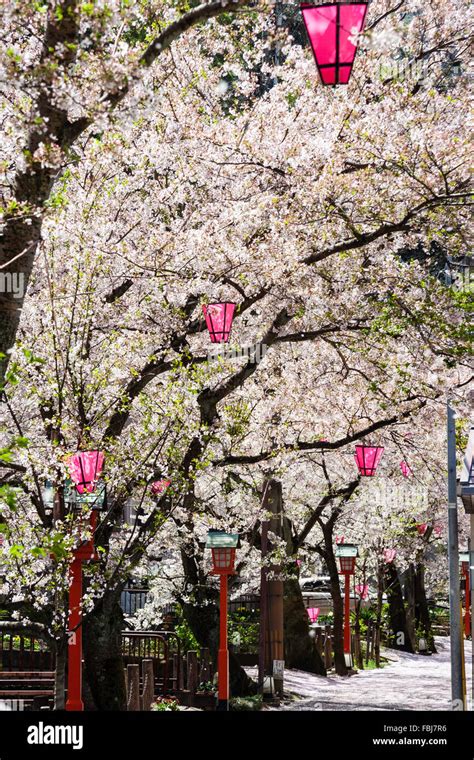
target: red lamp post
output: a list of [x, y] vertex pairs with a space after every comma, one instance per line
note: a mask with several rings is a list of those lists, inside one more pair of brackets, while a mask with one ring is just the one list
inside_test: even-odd
[[226, 343], [229, 341], [234, 314], [236, 308], [236, 304], [232, 302], [224, 302], [220, 303], [213, 303], [202, 306], [203, 312], [210, 337], [212, 343]]
[[311, 46], [322, 84], [327, 85], [347, 84], [350, 78], [357, 49], [357, 41], [353, 40], [354, 36], [361, 33], [364, 27], [368, 2], [334, 2], [317, 5], [313, 3], [302, 3], [300, 7]]
[[375, 475], [376, 471], [384, 450], [384, 447], [376, 446], [368, 446], [364, 444], [356, 445], [355, 460], [358, 468], [361, 475], [367, 477], [371, 477]]
[[335, 555], [339, 558], [340, 564], [340, 573], [345, 576], [344, 613], [344, 654], [347, 667], [352, 667], [351, 632], [350, 629], [350, 576], [354, 575], [356, 559], [358, 555], [358, 546], [351, 544], [339, 544], [336, 548]]
[[218, 657], [218, 700], [217, 711], [228, 711], [229, 695], [229, 658], [227, 634], [227, 621], [228, 575], [234, 575], [235, 555], [239, 537], [238, 534], [231, 534], [217, 530], [209, 530], [207, 539], [206, 548], [211, 548], [213, 564], [212, 573], [220, 576], [220, 635]]
[[94, 544], [94, 535], [97, 523], [97, 511], [105, 504], [105, 485], [95, 493], [98, 479], [102, 471], [104, 460], [104, 454], [99, 451], [86, 451], [79, 452], [72, 456], [69, 462], [69, 470], [74, 483], [76, 493], [71, 489], [71, 501], [78, 506], [87, 505], [91, 507], [90, 525], [92, 537], [73, 550], [73, 560], [70, 566], [69, 611], [68, 629], [69, 633], [68, 652], [68, 695], [66, 705], [66, 711], [83, 711], [84, 707], [82, 697], [82, 563], [88, 561], [97, 561], [98, 557]]
[[471, 635], [471, 615], [470, 608], [471, 604], [470, 593], [470, 552], [459, 552], [459, 560], [461, 567], [461, 571], [464, 577], [465, 583], [465, 613], [464, 620], [465, 636], [468, 637]]

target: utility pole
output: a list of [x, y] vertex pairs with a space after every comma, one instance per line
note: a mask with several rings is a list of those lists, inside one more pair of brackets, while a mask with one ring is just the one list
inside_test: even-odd
[[448, 464], [448, 546], [450, 591], [449, 595], [450, 611], [451, 670], [452, 710], [465, 710], [465, 697], [463, 685], [463, 642], [460, 609], [461, 600], [460, 595], [459, 562], [457, 499], [456, 452], [455, 421], [454, 412], [448, 401], [447, 408], [447, 442]]

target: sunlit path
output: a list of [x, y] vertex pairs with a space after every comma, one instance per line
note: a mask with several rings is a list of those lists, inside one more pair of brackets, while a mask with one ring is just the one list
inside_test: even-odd
[[[305, 710], [450, 710], [450, 655], [449, 640], [445, 638], [436, 638], [438, 654], [425, 657], [389, 650], [384, 653], [390, 660], [390, 664], [379, 670], [362, 671], [348, 678], [331, 675], [327, 678], [308, 674], [302, 671], [292, 670], [285, 671], [285, 692], [290, 696], [279, 709], [298, 711]], [[468, 695], [471, 687], [471, 642], [465, 642], [465, 652], [468, 675]]]

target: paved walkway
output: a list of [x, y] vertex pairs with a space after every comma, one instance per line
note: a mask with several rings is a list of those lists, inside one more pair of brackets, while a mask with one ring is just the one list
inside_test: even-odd
[[[340, 677], [332, 674], [326, 678], [295, 670], [285, 670], [285, 693], [289, 694], [278, 709], [295, 711], [314, 710], [342, 710], [363, 711], [386, 710], [424, 710], [437, 711], [450, 709], [450, 647], [448, 638], [436, 637], [438, 654], [429, 656], [414, 655], [387, 649], [382, 654], [391, 661], [383, 669], [362, 671], [349, 677]], [[465, 642], [466, 667], [468, 679], [467, 688], [470, 696], [472, 683], [471, 662], [471, 642]]]

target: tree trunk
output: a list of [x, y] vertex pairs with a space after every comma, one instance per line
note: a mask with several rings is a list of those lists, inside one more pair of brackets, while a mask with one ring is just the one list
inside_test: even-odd
[[55, 671], [54, 694], [54, 710], [65, 710], [66, 667], [68, 648], [68, 641], [66, 636], [64, 638], [56, 640], [54, 648], [55, 658]]
[[397, 569], [393, 563], [386, 563], [384, 570], [384, 585], [388, 603], [388, 611], [390, 628], [393, 635], [391, 646], [396, 649], [414, 654], [415, 648], [415, 643], [412, 637], [412, 632], [409, 627], [407, 619], [407, 615], [404, 603], [402, 589]]
[[[184, 616], [201, 648], [209, 648], [214, 665], [217, 661], [217, 655], [219, 644], [219, 622], [218, 593], [216, 589], [208, 587], [199, 592], [199, 603], [195, 604], [183, 603], [182, 607]], [[257, 693], [257, 685], [246, 673], [239, 663], [235, 655], [230, 650], [229, 655], [229, 672], [230, 696], [247, 696]]]
[[358, 668], [362, 670], [364, 667], [362, 652], [361, 641], [361, 633], [360, 616], [361, 604], [362, 600], [358, 599], [356, 602], [355, 611], [354, 634], [354, 649], [355, 661]]
[[410, 564], [404, 574], [403, 580], [404, 594], [406, 605], [406, 616], [407, 626], [410, 638], [413, 644], [413, 651], [417, 651], [416, 615], [415, 610], [415, 580], [414, 576], [415, 572], [413, 564]]
[[309, 636], [309, 621], [297, 577], [284, 581], [284, 630], [285, 652], [285, 663], [286, 667], [299, 669], [320, 675], [326, 676], [326, 670], [320, 654], [315, 645], [315, 641]]
[[415, 567], [414, 580], [415, 615], [417, 624], [417, 629], [425, 635], [428, 648], [431, 652], [436, 653], [436, 649], [431, 626], [431, 622], [427, 600], [424, 579], [424, 568], [420, 563]]
[[377, 568], [377, 603], [376, 610], [375, 633], [375, 644], [374, 648], [376, 668], [380, 668], [381, 631], [382, 606], [383, 602], [383, 572], [380, 563]]
[[[121, 647], [121, 639], [123, 624], [123, 613], [118, 602], [117, 592], [108, 592], [96, 608], [84, 621], [83, 641], [85, 665], [84, 675], [93, 704], [86, 704], [86, 709], [105, 711], [126, 711], [127, 700], [123, 661]], [[84, 694], [87, 698], [87, 689]]]
[[333, 614], [334, 612], [333, 626], [334, 660], [336, 673], [339, 675], [347, 675], [347, 667], [345, 663], [344, 650], [344, 612], [343, 599], [340, 589], [339, 575], [332, 545], [332, 535], [327, 542], [325, 536], [326, 562], [330, 579], [330, 589], [333, 605]]

